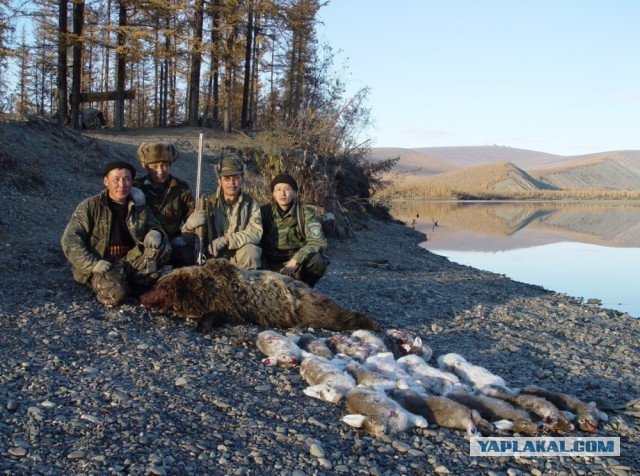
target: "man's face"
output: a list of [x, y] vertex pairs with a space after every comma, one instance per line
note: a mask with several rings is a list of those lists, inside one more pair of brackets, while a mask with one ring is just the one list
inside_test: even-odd
[[131, 190], [133, 181], [130, 169], [122, 168], [124, 169], [112, 169], [103, 179], [103, 183], [107, 188], [109, 197], [113, 200], [119, 202], [125, 201]]
[[157, 185], [161, 185], [167, 182], [169, 178], [170, 166], [169, 162], [156, 162], [150, 164], [145, 167], [153, 184]]
[[274, 186], [273, 193], [273, 197], [276, 202], [281, 209], [286, 209], [292, 202], [296, 198], [296, 193], [292, 187], [288, 184], [283, 183], [279, 183]]
[[219, 185], [223, 192], [224, 199], [227, 201], [233, 201], [237, 200], [241, 192], [241, 188], [243, 180], [243, 177], [240, 175], [234, 175], [230, 176], [223, 176], [218, 179]]

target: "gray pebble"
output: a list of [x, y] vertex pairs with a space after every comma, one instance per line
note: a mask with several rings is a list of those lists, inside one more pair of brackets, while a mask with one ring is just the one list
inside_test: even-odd
[[325, 452], [321, 445], [315, 443], [311, 445], [310, 450], [311, 455], [312, 455], [318, 458], [322, 458], [325, 457]]
[[8, 453], [13, 456], [20, 457], [26, 456], [27, 455], [27, 451], [25, 448], [21, 447], [13, 447], [15, 448], [10, 448], [8, 449]]
[[156, 466], [152, 465], [147, 468], [147, 474], [155, 476], [166, 476], [167, 472], [165, 468], [161, 466]]

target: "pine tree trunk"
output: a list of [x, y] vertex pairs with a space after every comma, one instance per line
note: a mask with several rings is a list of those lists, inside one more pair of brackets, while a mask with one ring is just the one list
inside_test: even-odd
[[189, 83], [189, 99], [188, 126], [198, 126], [200, 90], [200, 80], [202, 56], [201, 52], [203, 32], [203, 16], [204, 0], [196, 0], [194, 7], [194, 39], [192, 48], [191, 63], [191, 71]]
[[82, 72], [82, 52], [83, 42], [82, 38], [84, 19], [84, 1], [76, 1], [73, 6], [73, 32], [74, 36], [73, 49], [73, 63], [72, 80], [71, 103], [71, 115], [72, 127], [75, 129], [82, 129], [80, 110], [80, 99]]
[[114, 120], [114, 126], [116, 130], [124, 130], [124, 94], [126, 83], [126, 60], [124, 51], [126, 44], [126, 39], [124, 29], [127, 24], [127, 13], [125, 3], [121, 0], [119, 3], [119, 27], [117, 37], [116, 64], [116, 89], [117, 99], [115, 103]]
[[250, 128], [250, 121], [249, 104], [250, 94], [251, 72], [252, 47], [253, 25], [253, 6], [251, 1], [248, 2], [248, 14], [245, 44], [245, 59], [244, 70], [243, 89], [241, 115], [241, 128], [246, 129]]
[[68, 30], [67, 26], [68, 18], [67, 0], [59, 0], [59, 19], [58, 52], [58, 74], [57, 78], [58, 100], [57, 109], [58, 107], [58, 120], [59, 124], [66, 124], [68, 120], [68, 108], [67, 93], [68, 95], [67, 80], [68, 73], [67, 66], [67, 60]]

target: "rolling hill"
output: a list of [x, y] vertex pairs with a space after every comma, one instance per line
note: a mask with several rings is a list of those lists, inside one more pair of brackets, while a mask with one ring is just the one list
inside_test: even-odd
[[397, 171], [414, 175], [432, 175], [450, 171], [459, 167], [442, 158], [426, 153], [411, 149], [393, 148], [374, 148], [371, 157], [374, 161], [390, 158], [401, 157], [396, 167]]
[[530, 199], [538, 192], [547, 194], [554, 191], [565, 195], [578, 192], [599, 193], [616, 193], [640, 196], [640, 151], [615, 151], [577, 156], [563, 156], [515, 148], [496, 146], [461, 147], [444, 147], [409, 149], [373, 148], [370, 157], [375, 161], [393, 157], [400, 157], [394, 171], [401, 176], [388, 191], [393, 194], [421, 196], [432, 198], [454, 198], [469, 197], [502, 198], [506, 195], [526, 193]]
[[634, 162], [628, 157], [603, 154], [576, 160], [552, 168], [533, 170], [531, 174], [541, 180], [560, 189], [570, 190], [575, 189], [588, 189], [592, 188], [614, 190], [632, 190], [640, 188], [640, 157]]

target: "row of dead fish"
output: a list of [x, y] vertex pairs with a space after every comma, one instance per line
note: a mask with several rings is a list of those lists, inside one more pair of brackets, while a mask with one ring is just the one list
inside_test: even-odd
[[502, 378], [454, 353], [443, 354], [437, 358], [437, 367], [428, 363], [433, 351], [419, 337], [401, 329], [388, 329], [382, 339], [371, 331], [358, 330], [350, 334], [334, 334], [322, 339], [308, 333], [287, 337], [271, 329], [258, 334], [256, 345], [266, 356], [263, 360], [264, 365], [299, 366], [301, 375], [309, 386], [303, 390], [306, 395], [336, 404], [345, 401], [348, 413], [341, 421], [351, 426], [361, 428], [373, 435], [401, 432], [413, 426], [425, 428], [429, 424], [465, 431], [469, 434], [509, 434], [536, 435], [544, 432], [569, 433], [576, 427], [590, 433], [596, 432], [600, 421], [607, 421], [607, 416], [592, 403], [588, 404], [573, 396], [530, 385], [521, 389], [510, 388]]

